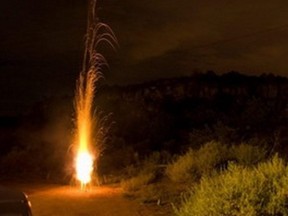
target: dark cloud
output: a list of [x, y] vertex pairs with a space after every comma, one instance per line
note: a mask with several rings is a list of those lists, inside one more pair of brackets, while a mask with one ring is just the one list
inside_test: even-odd
[[[288, 28], [287, 14], [288, 10], [288, 1], [282, 1], [250, 0], [236, 1], [220, 0], [216, 2], [207, 0], [185, 1], [172, 1], [168, 0], [150, 1], [112, 1], [107, 1], [103, 14], [115, 29], [120, 41], [120, 45], [125, 47], [123, 55], [134, 67], [127, 66], [126, 72], [133, 68], [133, 72], [127, 72], [127, 80], [140, 80], [144, 77], [175, 76], [185, 74], [194, 67], [204, 70], [213, 69], [222, 72], [230, 70], [239, 70], [255, 74], [265, 72], [272, 72], [287, 76], [287, 67], [285, 63], [285, 58], [288, 48], [287, 40]], [[179, 68], [179, 70], [167, 70], [167, 68]], [[170, 53], [178, 53], [176, 56]], [[143, 75], [143, 68], [146, 69]]]
[[[232, 70], [238, 70], [255, 74], [265, 72], [272, 72], [287, 76], [286, 58], [288, 50], [288, 1], [284, 0], [243, 0], [239, 1], [223, 0], [212, 1], [208, 0], [143, 0], [139, 1], [129, 0], [98, 0], [98, 13], [101, 20], [109, 24], [115, 32], [119, 40], [120, 47], [116, 54], [104, 45], [100, 49], [107, 58], [110, 64], [110, 70], [105, 70], [106, 81], [113, 83], [139, 82], [155, 78], [187, 75], [197, 69], [204, 70], [215, 70], [221, 72]], [[86, 27], [86, 17], [87, 1], [75, 0], [40, 1], [36, 0], [11, 0], [1, 3], [0, 12], [0, 84], [2, 92], [6, 92], [7, 101], [12, 97], [15, 102], [18, 95], [31, 101], [44, 95], [55, 94], [73, 94], [74, 85], [80, 69], [84, 35]]]

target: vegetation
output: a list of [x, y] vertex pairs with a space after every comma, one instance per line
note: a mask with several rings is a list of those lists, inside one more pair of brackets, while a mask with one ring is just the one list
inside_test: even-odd
[[218, 142], [212, 141], [205, 144], [198, 150], [194, 150], [190, 148], [185, 154], [180, 156], [174, 161], [167, 166], [166, 173], [171, 180], [175, 182], [188, 182], [192, 183], [198, 180], [203, 176], [207, 175], [209, 176], [216, 171], [222, 170], [227, 168], [227, 164], [232, 161], [236, 162], [240, 164], [249, 166], [261, 161], [265, 159], [266, 153], [265, 149], [261, 146], [253, 146], [246, 143], [242, 143], [239, 145], [235, 145], [229, 146], [225, 144]]
[[256, 164], [259, 162], [263, 161], [266, 158], [267, 154], [266, 146], [260, 145], [258, 144], [257, 146], [246, 143], [242, 143], [239, 145], [235, 145], [231, 146], [230, 153], [231, 155], [239, 164], [249, 166]]
[[171, 180], [177, 182], [194, 182], [200, 178], [201, 176], [206, 174], [211, 173], [214, 168], [224, 160], [228, 160], [229, 155], [228, 154], [227, 146], [220, 143], [211, 141], [204, 145], [198, 150], [189, 149], [187, 153], [182, 156], [178, 157], [176, 161], [173, 162], [167, 166], [166, 173]]
[[[155, 152], [150, 156], [139, 162], [137, 166], [130, 166], [126, 167], [121, 185], [126, 195], [130, 197], [136, 197], [142, 202], [151, 202], [165, 204], [173, 203], [177, 206], [182, 206], [180, 193], [186, 193], [189, 188], [194, 187], [205, 179], [210, 179], [225, 173], [225, 170], [230, 170], [232, 165], [230, 164], [236, 164], [244, 168], [252, 168], [266, 158], [266, 151], [260, 146], [252, 146], [251, 143], [242, 143], [238, 145], [228, 145], [216, 141], [212, 141], [203, 145], [198, 149], [194, 149], [190, 148], [185, 154], [175, 157], [168, 157], [166, 152]], [[250, 141], [254, 144], [254, 140]]]
[[253, 216], [272, 215], [288, 215], [287, 203], [288, 201], [287, 193], [288, 187], [288, 167], [283, 160], [276, 156], [269, 161], [260, 163], [255, 167], [246, 167], [229, 163], [228, 170], [218, 175], [211, 177], [206, 176], [201, 179], [200, 183], [190, 189], [190, 194], [184, 199], [179, 209], [176, 209], [176, 215], [181, 216], [195, 215], [196, 216], [226, 215], [232, 216], [249, 215]]

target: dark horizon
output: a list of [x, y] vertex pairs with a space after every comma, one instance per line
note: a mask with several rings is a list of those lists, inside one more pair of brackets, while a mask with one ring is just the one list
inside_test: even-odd
[[[248, 88], [245, 90], [261, 88], [267, 85], [273, 86], [278, 92], [280, 88], [284, 92], [288, 87], [288, 77], [277, 75], [271, 73], [267, 74], [265, 73], [258, 75], [251, 75], [235, 71], [230, 71], [226, 73], [220, 74], [213, 71], [209, 71], [203, 72], [197, 71], [186, 76], [170, 77], [144, 81], [136, 83], [120, 84], [109, 84], [103, 79], [99, 82], [95, 97], [95, 103], [98, 108], [98, 99], [102, 97], [102, 94], [107, 95], [107, 100], [111, 97], [115, 97], [115, 93], [119, 97], [126, 94], [131, 95], [141, 92], [141, 94], [147, 90], [153, 92], [154, 90], [159, 91], [164, 95], [170, 93], [165, 91], [165, 89], [173, 89], [177, 92], [177, 88], [181, 86], [186, 89], [188, 85], [195, 85], [197, 91], [201, 88], [214, 88], [218, 86], [217, 88], [233, 87], [236, 88]], [[67, 111], [73, 112], [73, 105], [74, 95], [72, 92], [67, 94], [57, 95], [43, 96], [34, 101], [28, 101], [15, 108], [11, 107], [10, 111], [8, 105], [0, 110], [0, 128], [1, 124], [9, 126], [9, 124], [16, 125], [21, 118], [32, 114], [38, 110], [40, 107], [40, 112], [44, 108], [48, 111], [55, 109], [66, 107]], [[187, 96], [192, 92], [186, 92]], [[195, 92], [192, 94], [200, 94]], [[6, 113], [4, 109], [8, 110]], [[276, 93], [280, 95], [280, 92]], [[285, 93], [281, 93], [282, 96]]]

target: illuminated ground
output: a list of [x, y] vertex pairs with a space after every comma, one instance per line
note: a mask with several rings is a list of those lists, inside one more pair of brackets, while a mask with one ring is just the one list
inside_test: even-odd
[[96, 187], [87, 192], [79, 191], [79, 189], [66, 186], [39, 186], [35, 187], [27, 186], [22, 189], [27, 193], [32, 204], [33, 216], [95, 216], [149, 216], [156, 216], [163, 215], [153, 207], [141, 204], [141, 203], [123, 197], [120, 189], [116, 187]]

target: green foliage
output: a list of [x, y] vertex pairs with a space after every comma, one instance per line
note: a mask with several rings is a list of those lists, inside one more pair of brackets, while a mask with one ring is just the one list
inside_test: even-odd
[[288, 167], [285, 165], [283, 160], [275, 156], [274, 158], [266, 162], [259, 163], [255, 168], [230, 164], [227, 171], [215, 176], [211, 177], [206, 176], [202, 178], [200, 183], [190, 190], [190, 195], [183, 199], [182, 204], [179, 209], [175, 209], [176, 215], [181, 216], [223, 216], [242, 216], [247, 215], [251, 216], [274, 215], [288, 215], [287, 203], [288, 177]]
[[205, 144], [198, 150], [189, 149], [186, 154], [180, 156], [174, 161], [167, 166], [166, 173], [169, 178], [174, 182], [191, 182], [195, 181], [199, 179], [204, 175], [210, 175], [220, 170], [226, 169], [229, 161], [233, 161], [246, 166], [250, 166], [262, 161], [265, 159], [267, 153], [265, 148], [247, 143], [243, 143], [236, 145], [229, 146], [219, 142], [212, 141]]
[[166, 173], [171, 180], [175, 182], [190, 182], [199, 179], [202, 175], [206, 175], [212, 173], [215, 167], [220, 164], [224, 161], [228, 160], [229, 155], [227, 146], [222, 144], [218, 142], [211, 141], [204, 145], [198, 150], [189, 149], [187, 153], [183, 155], [178, 157], [175, 161], [167, 166]]

